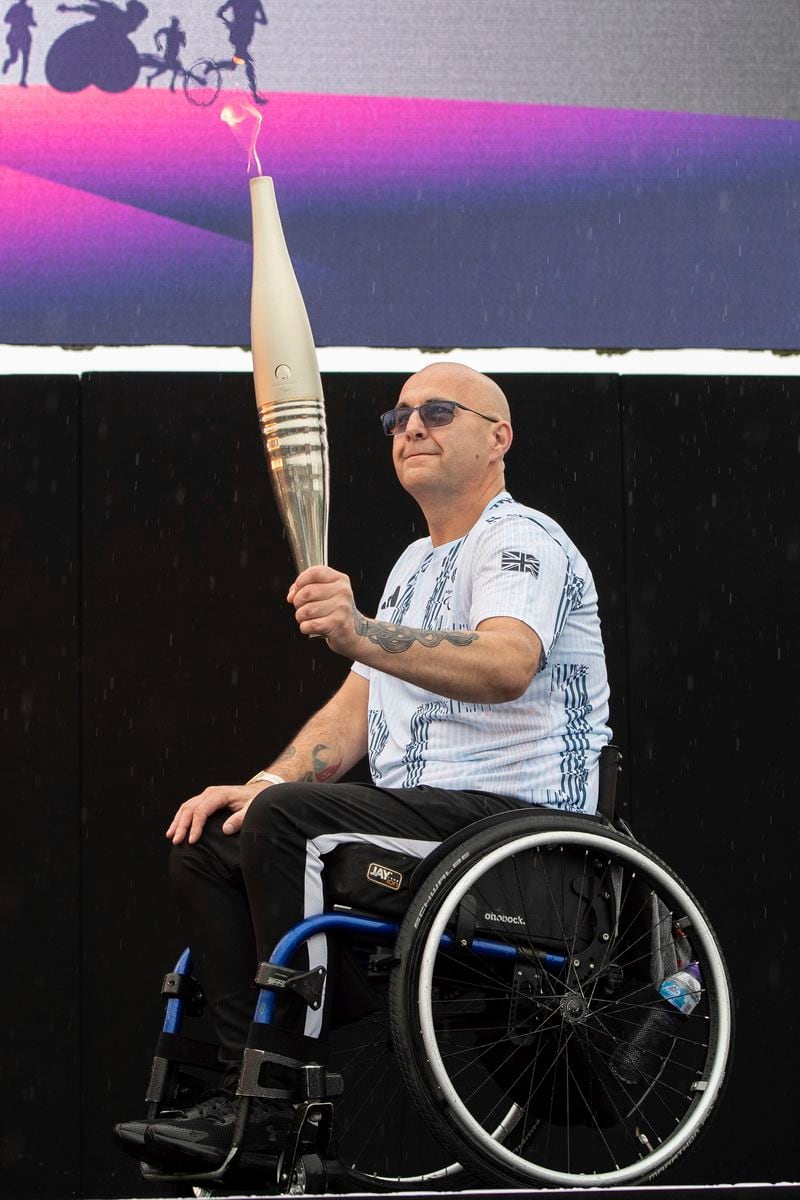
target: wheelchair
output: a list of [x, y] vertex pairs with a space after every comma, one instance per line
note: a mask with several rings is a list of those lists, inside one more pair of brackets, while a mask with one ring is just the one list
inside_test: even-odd
[[[337, 907], [290, 929], [255, 976], [259, 994], [238, 1085], [239, 1111], [230, 1153], [218, 1170], [179, 1176], [141, 1164], [146, 1179], [192, 1186], [196, 1195], [211, 1195], [235, 1183], [252, 1099], [287, 1094], [296, 1102], [295, 1117], [273, 1178], [245, 1181], [264, 1194], [462, 1189], [471, 1187], [624, 1186], [652, 1179], [684, 1152], [704, 1125], [722, 1094], [732, 1049], [733, 1025], [729, 976], [716, 936], [696, 900], [673, 871], [637, 841], [624, 821], [614, 816], [614, 793], [621, 755], [608, 746], [601, 757], [600, 803], [596, 817], [537, 807], [488, 817], [443, 842], [414, 872], [411, 905], [402, 921]], [[371, 1002], [332, 1035], [329, 1061], [301, 1062], [271, 1025], [277, 994], [291, 994], [297, 1004], [319, 1007], [325, 969], [301, 971], [290, 966], [299, 946], [320, 931], [337, 937], [362, 975]], [[147, 1094], [149, 1120], [186, 1094], [186, 1068], [218, 1070], [215, 1046], [183, 1036], [182, 1023], [200, 1010], [202, 999], [187, 949], [163, 983], [166, 1011]], [[657, 988], [689, 965], [695, 985], [685, 1012], [666, 1000]], [[297, 1082], [287, 1093], [260, 1085], [262, 1067], [278, 1062]]]

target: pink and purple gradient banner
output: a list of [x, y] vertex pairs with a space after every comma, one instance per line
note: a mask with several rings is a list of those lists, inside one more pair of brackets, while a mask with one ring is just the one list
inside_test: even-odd
[[[281, 93], [269, 96], [258, 146], [264, 170], [274, 177], [287, 235], [319, 344], [631, 346], [707, 345], [793, 348], [799, 345], [800, 122], [733, 117], [458, 101]], [[249, 208], [245, 152], [219, 118], [228, 93], [204, 109], [165, 89], [63, 94], [43, 85], [0, 89], [0, 279], [0, 342], [246, 344], [249, 283]]]

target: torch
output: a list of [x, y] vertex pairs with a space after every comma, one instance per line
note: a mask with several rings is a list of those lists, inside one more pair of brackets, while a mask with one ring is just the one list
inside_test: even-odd
[[250, 180], [253, 231], [253, 261], [251, 307], [251, 337], [255, 387], [261, 434], [277, 505], [286, 531], [298, 574], [311, 565], [326, 565], [329, 492], [329, 464], [323, 390], [311, 328], [284, 237], [272, 179], [265, 175]]

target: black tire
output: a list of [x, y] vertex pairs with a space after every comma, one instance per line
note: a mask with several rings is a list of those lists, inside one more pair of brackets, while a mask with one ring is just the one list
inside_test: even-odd
[[[477, 834], [434, 869], [421, 886], [400, 931], [390, 993], [390, 1012], [399, 1062], [410, 1091], [430, 1127], [457, 1159], [489, 1185], [617, 1186], [640, 1182], [661, 1172], [691, 1143], [720, 1095], [733, 1042], [729, 978], [716, 937], [696, 901], [673, 872], [642, 846], [591, 818], [535, 812]], [[669, 956], [679, 944], [700, 967], [700, 999], [690, 1016], [681, 1015], [656, 991], [654, 939]], [[507, 959], [490, 959], [471, 950], [473, 934], [504, 950]], [[564, 967], [544, 966], [541, 953], [561, 955]]]

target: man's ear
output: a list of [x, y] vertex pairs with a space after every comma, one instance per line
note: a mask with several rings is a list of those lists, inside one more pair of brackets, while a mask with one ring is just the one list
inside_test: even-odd
[[501, 458], [505, 455], [510, 447], [513, 440], [513, 430], [508, 422], [503, 421], [494, 427], [493, 432], [495, 443], [495, 449], [501, 451], [496, 457]]

